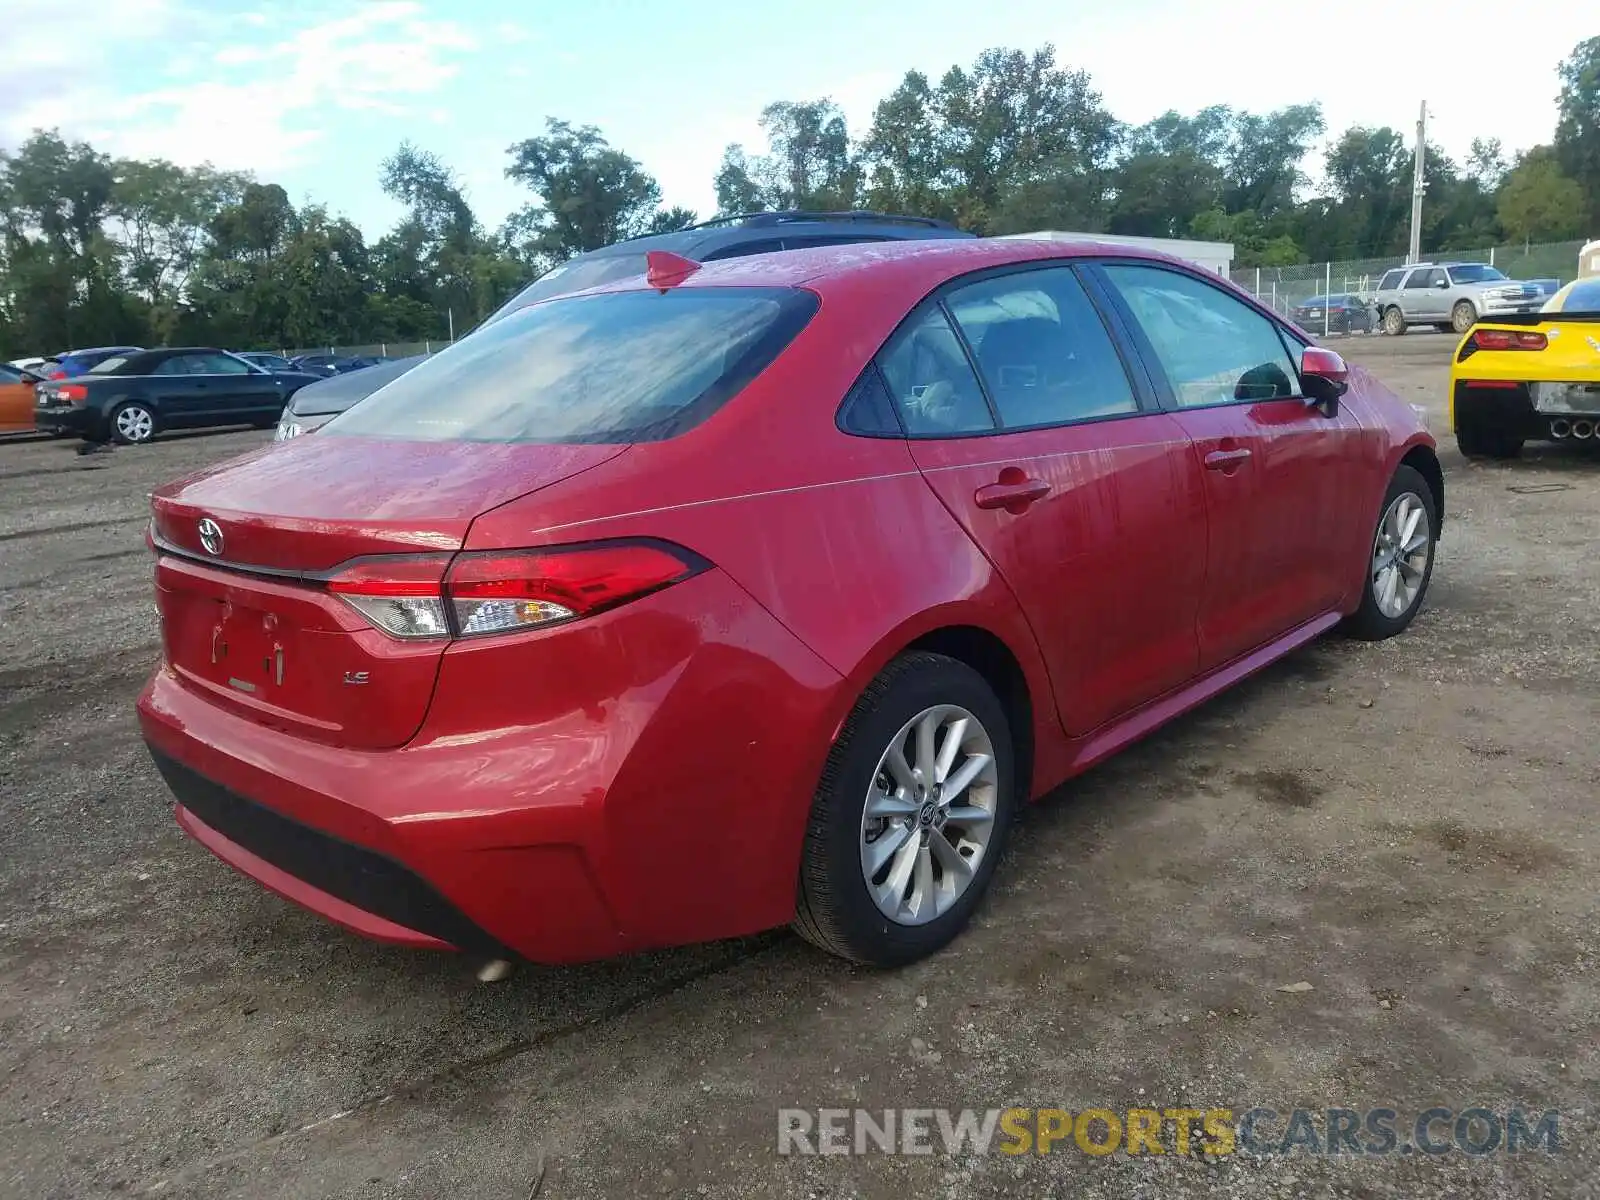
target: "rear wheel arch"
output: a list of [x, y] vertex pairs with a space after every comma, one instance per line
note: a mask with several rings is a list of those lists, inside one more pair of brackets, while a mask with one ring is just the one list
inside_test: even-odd
[[1034, 778], [1036, 702], [1021, 663], [1005, 641], [987, 629], [970, 625], [951, 625], [928, 632], [905, 647], [895, 657], [920, 651], [934, 653], [964, 663], [983, 677], [1000, 701], [1010, 724], [1016, 760], [1016, 777], [1024, 793], [1023, 800], [1031, 798]]
[[1433, 498], [1438, 525], [1442, 528], [1445, 512], [1444, 478], [1441, 464], [1434, 450], [1428, 446], [1419, 444], [1412, 447], [1401, 457], [1399, 465], [1408, 466], [1417, 471], [1427, 483]]

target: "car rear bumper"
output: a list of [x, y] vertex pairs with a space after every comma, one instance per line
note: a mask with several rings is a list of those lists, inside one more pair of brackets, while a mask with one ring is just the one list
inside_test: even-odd
[[[842, 718], [839, 678], [726, 576], [714, 571], [569, 629], [455, 646], [446, 651], [428, 720], [415, 741], [396, 751], [360, 751], [317, 744], [220, 708], [163, 666], [137, 704], [142, 733], [178, 802], [178, 823], [223, 860], [277, 893], [360, 934], [405, 945], [514, 955], [549, 964], [579, 962], [636, 950], [752, 933], [790, 920], [805, 822], [829, 741]], [[559, 703], [543, 685], [575, 676], [595, 694]], [[561, 660], [571, 646], [590, 662], [586, 677]], [[610, 644], [628, 650], [608, 661], [593, 648]]]
[[103, 432], [103, 424], [97, 411], [86, 407], [68, 406], [35, 407], [34, 416], [36, 427], [41, 432], [56, 432], [84, 437], [100, 436]]

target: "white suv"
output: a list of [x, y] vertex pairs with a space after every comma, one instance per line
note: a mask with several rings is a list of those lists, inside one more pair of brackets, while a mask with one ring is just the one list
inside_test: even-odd
[[1401, 335], [1412, 325], [1426, 324], [1463, 334], [1481, 317], [1538, 311], [1548, 294], [1541, 283], [1514, 282], [1494, 267], [1478, 263], [1420, 263], [1386, 272], [1373, 299], [1384, 334]]

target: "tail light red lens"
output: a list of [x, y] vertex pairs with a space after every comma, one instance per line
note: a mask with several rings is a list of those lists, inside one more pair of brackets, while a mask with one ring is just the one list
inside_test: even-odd
[[634, 600], [699, 573], [709, 564], [681, 548], [654, 541], [623, 541], [535, 550], [460, 554], [452, 561], [446, 556], [376, 558], [354, 562], [328, 580], [326, 585], [382, 631], [404, 639], [463, 637], [514, 632], [586, 617]]
[[1547, 337], [1542, 331], [1519, 331], [1496, 329], [1479, 329], [1472, 334], [1472, 342], [1475, 348], [1481, 350], [1543, 350], [1547, 348]]
[[88, 394], [87, 386], [75, 384], [62, 384], [55, 389], [58, 396], [76, 406], [86, 402]]
[[460, 636], [507, 632], [592, 615], [681, 581], [698, 572], [704, 565], [680, 549], [653, 542], [619, 542], [550, 550], [459, 556], [445, 583]]

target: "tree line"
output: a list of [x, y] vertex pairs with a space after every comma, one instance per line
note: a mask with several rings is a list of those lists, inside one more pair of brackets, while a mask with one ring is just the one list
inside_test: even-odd
[[[238, 172], [111, 156], [43, 129], [0, 159], [0, 359], [94, 344], [214, 344], [242, 348], [439, 340], [476, 323], [537, 274], [568, 257], [631, 236], [683, 228], [700, 219], [694, 211], [663, 207], [657, 180], [596, 128], [550, 119], [543, 133], [509, 146], [505, 175], [529, 188], [529, 203], [492, 229], [473, 211], [458, 177], [440, 158], [405, 142], [383, 164], [378, 185], [406, 210], [396, 228], [370, 242], [356, 225], [313, 201], [296, 206], [281, 186]], [[1307, 166], [1327, 132], [1318, 103], [1255, 113], [1217, 106], [1131, 125], [1116, 120], [1084, 71], [1062, 66], [1048, 44], [1036, 50], [993, 49], [935, 79], [913, 70], [878, 104], [869, 128], [858, 136], [832, 101], [776, 102], [761, 112], [763, 147], [728, 146], [713, 181], [719, 215], [774, 209], [871, 209], [944, 218], [981, 235], [1048, 229], [1231, 241], [1238, 266], [1269, 266], [1404, 254], [1409, 235], [1413, 156], [1407, 135], [1392, 128], [1351, 127], [1326, 145], [1315, 184]], [[1600, 236], [1600, 36], [1578, 44], [1562, 65], [1553, 140], [1510, 157], [1497, 140], [1476, 140], [1462, 163], [1430, 147], [1422, 244], [1430, 254], [1494, 244]]]

